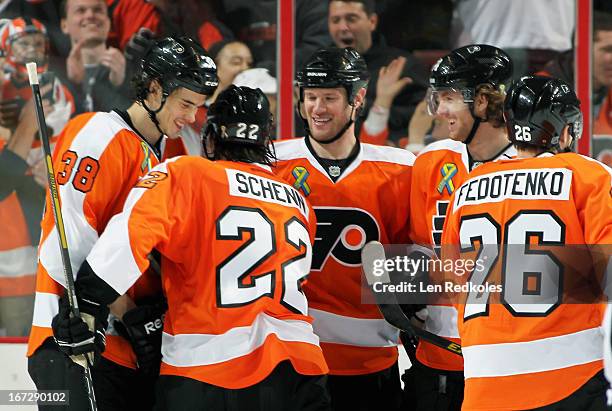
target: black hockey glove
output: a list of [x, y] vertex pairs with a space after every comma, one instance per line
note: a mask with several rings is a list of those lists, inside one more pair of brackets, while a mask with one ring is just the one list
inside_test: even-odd
[[0, 126], [13, 130], [18, 126], [20, 114], [24, 105], [26, 103], [24, 99], [18, 97], [14, 99], [7, 100], [0, 102]]
[[[411, 263], [409, 272], [398, 275], [391, 276], [392, 282], [398, 283], [401, 281], [405, 281], [409, 283], [414, 284], [416, 291], [407, 296], [403, 296], [399, 299], [402, 310], [406, 315], [417, 326], [422, 326], [425, 320], [418, 314], [421, 310], [425, 309], [428, 302], [429, 293], [423, 293], [419, 290], [425, 290], [429, 284], [429, 279], [428, 262], [431, 256], [422, 251], [420, 246], [419, 248], [410, 252], [408, 259]], [[418, 246], [412, 245], [409, 247], [416, 247]]]
[[143, 59], [148, 49], [150, 48], [154, 41], [154, 33], [147, 28], [141, 27], [130, 39], [125, 47], [124, 54], [125, 58], [132, 64], [139, 64]]
[[54, 337], [59, 349], [77, 363], [83, 366], [81, 354], [86, 354], [89, 364], [92, 365], [99, 359], [101, 353], [105, 350], [106, 342], [105, 333], [108, 323], [107, 321], [109, 310], [107, 306], [96, 305], [95, 303], [79, 299], [78, 302], [80, 313], [80, 317], [74, 317], [70, 308], [67, 296], [65, 295], [59, 300], [59, 313], [52, 319], [52, 326]]
[[159, 375], [161, 360], [161, 343], [163, 327], [163, 317], [167, 309], [166, 301], [153, 305], [147, 305], [139, 306], [125, 313], [121, 322], [116, 320], [113, 324], [118, 333], [129, 341], [136, 355], [139, 370], [145, 375], [151, 377]]

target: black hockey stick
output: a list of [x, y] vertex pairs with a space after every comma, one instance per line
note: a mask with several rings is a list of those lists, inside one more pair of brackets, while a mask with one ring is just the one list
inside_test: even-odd
[[[43, 108], [42, 98], [40, 92], [36, 63], [32, 62], [26, 64], [30, 83], [35, 101], [35, 106], [40, 138], [43, 146], [53, 214], [56, 228], [58, 232], [61, 255], [68, 298], [72, 313], [75, 317], [80, 316], [75, 290], [73, 273], [70, 261], [66, 236], [59, 200], [59, 195], [56, 183], [52, 161], [49, 138]], [[90, 404], [91, 411], [97, 411], [97, 407], [95, 397], [89, 363], [85, 354], [82, 354], [83, 360], [78, 362], [84, 369], [85, 383]]]
[[[387, 293], [383, 296], [371, 289], [377, 301], [377, 305], [384, 318], [388, 323], [401, 330], [410, 333], [423, 340], [431, 343], [455, 354], [462, 356], [461, 346], [456, 343], [413, 325], [403, 311], [397, 301], [396, 296], [392, 293]], [[386, 260], [385, 250], [382, 244], [376, 241], [372, 241], [365, 245], [361, 252], [363, 270], [369, 285], [372, 287], [375, 282], [380, 282], [381, 279], [390, 279], [383, 264], [381, 268], [383, 271], [383, 275], [374, 275], [374, 261], [378, 260], [382, 261]]]

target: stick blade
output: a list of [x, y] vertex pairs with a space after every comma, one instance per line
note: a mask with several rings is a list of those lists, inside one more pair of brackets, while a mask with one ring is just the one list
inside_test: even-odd
[[386, 258], [384, 247], [379, 241], [371, 241], [364, 246], [361, 252], [362, 264], [365, 276], [369, 285], [371, 286], [377, 282], [383, 282], [387, 283], [391, 281], [388, 273], [383, 264], [381, 268], [377, 267], [376, 261], [384, 261]]

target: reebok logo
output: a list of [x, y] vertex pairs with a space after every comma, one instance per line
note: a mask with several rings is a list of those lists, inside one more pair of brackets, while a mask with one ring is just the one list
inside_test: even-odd
[[161, 318], [159, 318], [144, 324], [144, 328], [148, 336], [149, 334], [155, 333], [159, 330], [163, 328], [163, 322]]

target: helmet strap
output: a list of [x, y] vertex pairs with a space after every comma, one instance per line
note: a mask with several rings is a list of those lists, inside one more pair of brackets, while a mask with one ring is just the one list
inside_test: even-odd
[[472, 141], [478, 129], [481, 122], [484, 121], [486, 122], [486, 119], [482, 119], [476, 116], [474, 112], [474, 104], [473, 102], [469, 104], [470, 109], [470, 113], [474, 121], [473, 125], [467, 137], [463, 142], [464, 144], [469, 145]]
[[334, 142], [341, 138], [345, 132], [354, 124], [353, 115], [355, 109], [354, 105], [351, 105], [351, 112], [349, 118], [347, 122], [335, 136], [329, 140], [324, 141], [320, 141], [312, 136], [312, 133], [311, 135], [308, 129], [307, 131], [309, 136], [314, 139], [317, 143], [326, 145]]
[[148, 113], [149, 117], [156, 127], [160, 133], [160, 137], [165, 134], [161, 129], [159, 122], [156, 115], [162, 110], [166, 102], [167, 97], [168, 93], [162, 90], [162, 98], [160, 106], [157, 110], [153, 110], [148, 107], [144, 98], [141, 98], [140, 101], [143, 107]]
[[307, 119], [303, 116], [301, 111], [302, 105], [302, 101], [300, 100], [298, 100], [297, 107], [296, 106], [297, 113], [303, 124], [303, 125], [306, 135], [310, 135], [310, 131]]

